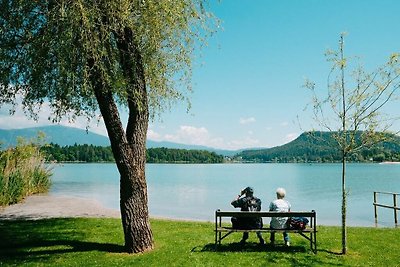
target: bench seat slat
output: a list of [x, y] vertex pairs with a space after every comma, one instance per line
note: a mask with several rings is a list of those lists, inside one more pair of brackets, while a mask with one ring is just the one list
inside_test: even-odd
[[300, 232], [309, 232], [314, 231], [313, 228], [306, 228], [302, 230], [296, 229], [273, 229], [269, 228], [253, 229], [237, 229], [229, 227], [219, 227], [215, 230], [218, 232], [259, 232], [286, 232], [290, 233], [291, 232], [295, 233]]
[[245, 211], [238, 212], [232, 211], [216, 211], [216, 216], [219, 217], [314, 217], [316, 213], [312, 212], [264, 212], [260, 211], [260, 212], [255, 211], [251, 212]]

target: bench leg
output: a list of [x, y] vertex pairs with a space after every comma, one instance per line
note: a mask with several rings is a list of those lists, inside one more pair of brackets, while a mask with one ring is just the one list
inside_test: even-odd
[[215, 235], [215, 250], [217, 250], [219, 244], [220, 245], [221, 245], [221, 241], [223, 238], [222, 239], [222, 234], [221, 232], [217, 232], [216, 230]]
[[317, 246], [316, 233], [311, 232], [310, 235], [310, 249], [315, 253], [313, 254], [317, 254]]
[[215, 245], [214, 250], [216, 251], [217, 250], [218, 238], [218, 233], [216, 230], [215, 235]]
[[317, 254], [317, 242], [316, 233], [314, 233], [314, 244], [315, 254]]

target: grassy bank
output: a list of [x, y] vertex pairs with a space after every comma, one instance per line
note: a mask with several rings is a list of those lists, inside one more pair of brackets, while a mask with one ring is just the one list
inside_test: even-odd
[[25, 143], [22, 139], [15, 148], [11, 148], [4, 151], [0, 151], [0, 206], [3, 206], [19, 202], [25, 197], [32, 194], [46, 192], [50, 186], [50, 171], [44, 166], [44, 158], [41, 153], [39, 147], [32, 143]]
[[164, 220], [151, 220], [156, 246], [153, 252], [137, 255], [130, 255], [123, 252], [123, 239], [120, 219], [51, 219], [35, 221], [0, 221], [0, 265], [29, 265], [34, 266], [43, 265], [72, 266], [272, 266], [400, 266], [398, 255], [400, 234], [400, 229], [358, 228], [349, 228], [349, 253], [345, 256], [339, 255], [340, 249], [340, 227], [319, 227], [318, 238], [318, 254], [314, 255], [310, 250], [308, 241], [297, 235], [292, 235], [292, 247], [286, 248], [279, 245], [275, 247], [257, 245], [255, 235], [250, 235], [250, 242], [244, 247], [239, 247], [240, 234], [234, 234], [228, 237], [217, 252], [213, 251], [213, 224], [209, 223], [168, 221]]

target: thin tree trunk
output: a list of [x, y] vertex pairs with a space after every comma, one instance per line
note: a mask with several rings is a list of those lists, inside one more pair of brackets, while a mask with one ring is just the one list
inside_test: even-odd
[[347, 197], [346, 192], [346, 157], [344, 152], [343, 151], [342, 162], [342, 254], [346, 254], [347, 252], [347, 236], [346, 217]]
[[346, 119], [347, 117], [346, 111], [347, 109], [346, 105], [345, 82], [345, 75], [344, 70], [346, 62], [344, 56], [344, 40], [343, 35], [341, 35], [340, 44], [340, 49], [341, 63], [340, 67], [341, 71], [341, 81], [342, 103], [342, 131], [343, 129], [341, 147], [342, 145], [342, 254], [347, 254], [347, 239], [346, 216], [346, 209], [347, 205], [346, 200], [346, 178], [345, 180], [346, 174], [346, 162], [348, 143]]

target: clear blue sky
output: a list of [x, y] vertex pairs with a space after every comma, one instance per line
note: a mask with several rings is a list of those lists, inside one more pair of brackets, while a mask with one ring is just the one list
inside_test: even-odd
[[[329, 48], [337, 49], [340, 32], [348, 32], [346, 43], [347, 54], [360, 56], [366, 68], [376, 67], [385, 62], [392, 52], [400, 52], [400, 0], [349, 0], [345, 1], [321, 0], [231, 0], [211, 1], [210, 8], [221, 21], [222, 29], [209, 42], [209, 46], [202, 49], [202, 57], [196, 60], [194, 69], [193, 82], [192, 108], [189, 114], [185, 111], [186, 107], [183, 103], [176, 106], [169, 112], [162, 115], [162, 121], [156, 120], [150, 124], [148, 138], [154, 140], [164, 140], [182, 143], [204, 145], [217, 148], [234, 149], [253, 147], [270, 147], [283, 144], [295, 138], [303, 131], [310, 127], [309, 116], [302, 110], [310, 100], [310, 93], [302, 87], [306, 77], [316, 82], [322, 90], [326, 84], [329, 66], [324, 57], [324, 52]], [[24, 121], [20, 113], [12, 120], [3, 110], [0, 114], [0, 128], [18, 128], [39, 125]], [[392, 106], [391, 112], [400, 114], [400, 105]], [[93, 131], [104, 133], [103, 127], [92, 126]], [[297, 123], [297, 115], [302, 120], [302, 130]], [[84, 127], [84, 121], [69, 126]], [[42, 125], [47, 117], [43, 115]]]

